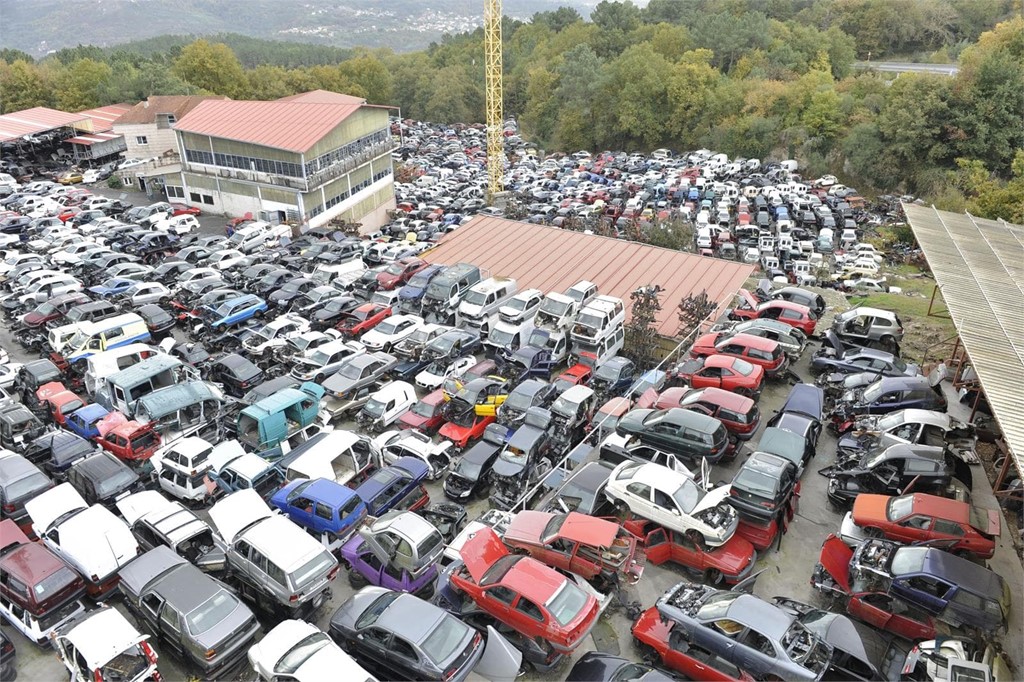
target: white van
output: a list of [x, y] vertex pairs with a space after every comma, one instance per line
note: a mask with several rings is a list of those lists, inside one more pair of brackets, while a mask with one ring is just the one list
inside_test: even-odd
[[96, 353], [134, 343], [149, 341], [151, 338], [148, 327], [143, 319], [137, 314], [130, 313], [116, 316], [97, 322], [85, 322], [80, 324], [78, 333], [68, 343], [65, 356], [69, 361], [84, 360]]
[[534, 329], [533, 319], [529, 318], [517, 323], [511, 323], [501, 319], [492, 327], [483, 343], [486, 353], [492, 356], [496, 355], [503, 349], [513, 352], [528, 344], [531, 335]]
[[624, 304], [621, 299], [605, 295], [599, 295], [592, 300], [580, 313], [577, 317], [571, 333], [572, 342], [595, 343], [624, 324], [625, 314]]
[[141, 343], [135, 343], [122, 346], [92, 355], [86, 361], [86, 370], [84, 374], [84, 385], [88, 394], [93, 395], [104, 385], [106, 378], [131, 366], [157, 353], [157, 349], [147, 344]]
[[497, 322], [499, 308], [515, 295], [518, 291], [518, 286], [515, 279], [500, 277], [492, 277], [478, 283], [471, 287], [459, 304], [458, 315], [459, 324], [476, 331], [482, 336], [487, 336], [492, 325]]
[[[594, 342], [575, 339], [573, 340], [572, 353], [576, 362], [594, 368], [599, 366], [619, 353], [624, 346], [625, 331], [624, 326], [620, 324], [608, 334]], [[569, 365], [574, 364], [574, 359], [570, 358]]]

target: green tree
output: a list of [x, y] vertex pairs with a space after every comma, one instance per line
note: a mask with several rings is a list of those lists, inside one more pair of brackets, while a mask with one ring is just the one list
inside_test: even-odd
[[599, 30], [596, 36], [597, 43], [593, 46], [598, 55], [604, 58], [609, 58], [619, 54], [630, 45], [630, 33], [640, 26], [640, 10], [631, 2], [611, 2], [607, 0], [602, 0], [591, 13], [591, 21]]
[[66, 111], [78, 111], [93, 108], [100, 105], [100, 93], [102, 87], [112, 75], [112, 68], [105, 63], [96, 61], [90, 58], [83, 58], [70, 63], [63, 69], [55, 80], [55, 95], [57, 108]]
[[844, 119], [841, 109], [841, 99], [834, 89], [818, 90], [812, 94], [811, 99], [801, 118], [801, 122], [808, 130], [809, 134], [819, 140], [819, 146], [828, 146], [841, 131]]
[[173, 61], [172, 73], [183, 81], [209, 93], [236, 97], [243, 95], [248, 85], [241, 64], [230, 48], [222, 43], [211, 43], [201, 38], [183, 48], [179, 57]]
[[48, 106], [52, 105], [51, 96], [52, 90], [40, 70], [30, 63], [19, 59], [10, 64], [0, 62], [0, 108], [4, 114], [40, 106]]
[[16, 61], [20, 60], [30, 64], [34, 63], [35, 60], [27, 53], [21, 50], [5, 47], [0, 48], [0, 61], [6, 62], [10, 64]]
[[668, 84], [668, 75], [671, 71], [671, 65], [665, 58], [654, 52], [650, 44], [643, 43], [629, 48], [619, 57], [607, 65], [601, 87], [603, 101], [616, 103], [615, 107], [607, 106], [596, 112], [598, 122], [607, 122], [608, 128], [598, 126], [599, 134], [604, 133], [605, 139], [598, 142], [614, 147], [620, 146], [653, 148], [663, 142], [670, 111]]
[[274, 100], [296, 93], [289, 87], [288, 78], [288, 72], [282, 66], [261, 65], [246, 72], [247, 82], [246, 98], [258, 100]]
[[384, 63], [376, 57], [368, 54], [364, 54], [340, 63], [339, 69], [343, 78], [359, 86], [368, 102], [378, 104], [390, 104], [393, 92], [393, 82], [392, 77]]
[[582, 17], [575, 8], [563, 6], [551, 11], [539, 12], [535, 13], [531, 19], [531, 23], [536, 24], [542, 24], [548, 27], [552, 32], [559, 32], [563, 30], [574, 23], [582, 21]]
[[552, 140], [557, 123], [560, 100], [554, 96], [557, 86], [558, 78], [557, 74], [543, 67], [539, 67], [529, 70], [529, 83], [526, 93], [526, 107], [521, 120], [525, 131], [529, 131], [530, 137], [536, 140], [539, 144], [546, 145]]

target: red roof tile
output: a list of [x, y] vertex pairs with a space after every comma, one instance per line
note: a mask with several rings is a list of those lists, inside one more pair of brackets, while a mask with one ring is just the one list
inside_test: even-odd
[[421, 256], [431, 263], [452, 264], [465, 261], [475, 264], [492, 276], [508, 276], [516, 279], [520, 288], [536, 288], [546, 292], [562, 292], [580, 280], [589, 280], [598, 285], [600, 293], [622, 298], [626, 305], [628, 320], [631, 293], [640, 287], [655, 283], [664, 289], [660, 299], [662, 308], [656, 318], [657, 333], [673, 338], [678, 328], [677, 306], [684, 297], [705, 290], [710, 299], [718, 302], [720, 310], [730, 303], [733, 295], [753, 272], [752, 266], [737, 262], [718, 259], [622, 240], [498, 218], [478, 217], [448, 235], [434, 248]]
[[301, 153], [308, 150], [361, 106], [354, 104], [265, 101], [208, 101], [201, 103], [173, 126], [178, 130]]
[[105, 132], [111, 130], [114, 122], [127, 112], [132, 109], [132, 105], [121, 103], [78, 112], [80, 116], [88, 117], [91, 121], [91, 130], [88, 132], [97, 133]]

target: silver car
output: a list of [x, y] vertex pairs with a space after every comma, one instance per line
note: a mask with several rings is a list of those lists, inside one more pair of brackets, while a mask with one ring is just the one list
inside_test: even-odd
[[120, 571], [122, 589], [128, 607], [144, 630], [157, 636], [165, 647], [172, 649], [185, 661], [199, 669], [204, 677], [213, 677], [231, 668], [243, 659], [258, 633], [259, 626], [252, 612], [223, 583], [204, 573], [168, 548], [160, 545], [139, 557]]

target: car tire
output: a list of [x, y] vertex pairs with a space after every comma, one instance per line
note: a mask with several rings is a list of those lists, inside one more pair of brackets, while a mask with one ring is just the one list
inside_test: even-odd
[[646, 664], [655, 664], [660, 662], [660, 657], [656, 650], [651, 646], [634, 637], [632, 641], [633, 642], [633, 646], [639, 659]]
[[325, 375], [321, 373], [315, 376], [314, 381], [314, 382], [318, 384], [322, 384], [323, 383], [325, 379]]
[[350, 567], [348, 571], [348, 579], [351, 586], [355, 589], [360, 589], [368, 585], [369, 582], [362, 574]]
[[719, 570], [711, 568], [713, 569], [706, 569], [703, 574], [702, 578], [704, 583], [716, 586], [722, 583], [723, 579], [724, 579], [722, 574]]
[[734, 390], [733, 392], [741, 396], [749, 398], [753, 398], [753, 392], [749, 389], [741, 387]]

